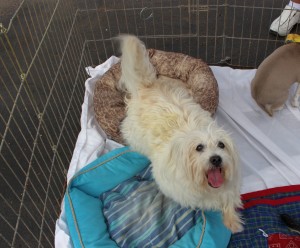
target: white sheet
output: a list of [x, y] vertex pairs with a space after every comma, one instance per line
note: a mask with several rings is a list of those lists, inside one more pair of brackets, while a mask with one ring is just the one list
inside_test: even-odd
[[[94, 116], [93, 99], [93, 94], [96, 82], [113, 64], [117, 63], [119, 59], [113, 56], [104, 63], [94, 68], [88, 67], [87, 72], [90, 77], [85, 83], [85, 92], [84, 101], [82, 106], [81, 125], [81, 129], [75, 147], [72, 158], [67, 175], [67, 181], [68, 183], [75, 173], [101, 155], [111, 150], [123, 146], [109, 139], [107, 139], [105, 133], [99, 126]], [[62, 201], [61, 214], [59, 218], [56, 222], [55, 237], [55, 247], [60, 248], [64, 247], [69, 248], [73, 247], [66, 221], [66, 218], [64, 208], [64, 201]]]
[[[246, 193], [273, 187], [296, 184], [300, 184], [300, 114], [299, 109], [293, 109], [288, 101], [286, 108], [279, 112], [276, 112], [273, 118], [270, 117], [258, 107], [251, 97], [250, 92], [250, 84], [251, 80], [255, 74], [255, 70], [235, 70], [225, 67], [216, 67], [211, 67], [219, 85], [220, 97], [220, 101], [216, 117], [217, 122], [230, 132], [234, 140], [239, 151], [242, 169], [243, 184], [242, 185], [242, 193]], [[112, 57], [108, 60], [95, 68], [87, 68], [87, 72], [91, 77], [85, 82], [86, 89], [84, 101], [82, 108], [81, 124], [82, 128], [78, 138], [68, 173], [67, 178], [68, 182], [76, 172], [102, 154], [121, 146], [121, 145], [107, 139], [105, 134], [95, 121], [93, 106], [93, 93], [96, 81], [114, 64], [119, 60], [115, 57]], [[55, 242], [55, 247], [72, 247], [64, 212], [64, 204], [62, 204], [62, 210], [60, 218], [56, 221]], [[295, 92], [295, 87], [292, 87], [291, 91]]]

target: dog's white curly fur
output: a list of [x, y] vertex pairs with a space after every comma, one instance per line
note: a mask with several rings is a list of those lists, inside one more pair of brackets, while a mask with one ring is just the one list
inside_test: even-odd
[[[222, 210], [224, 223], [233, 233], [241, 231], [243, 223], [236, 209], [241, 207], [240, 192], [240, 172], [237, 153], [231, 138], [223, 129], [219, 128], [211, 117], [210, 113], [204, 110], [195, 102], [182, 82], [161, 76], [157, 77], [155, 69], [150, 61], [144, 45], [136, 36], [125, 35], [120, 37], [122, 56], [121, 62], [122, 74], [120, 81], [120, 87], [127, 90], [131, 95], [127, 100], [127, 115], [121, 126], [121, 131], [126, 141], [133, 149], [147, 156], [152, 162], [153, 175], [161, 191], [167, 196], [184, 206], [195, 208], [218, 210]], [[212, 167], [211, 156], [218, 156], [222, 159], [221, 170], [224, 181], [220, 187], [214, 188], [209, 185], [207, 174]], [[200, 144], [204, 147], [200, 152], [195, 149]], [[221, 141], [226, 147], [218, 147]]]

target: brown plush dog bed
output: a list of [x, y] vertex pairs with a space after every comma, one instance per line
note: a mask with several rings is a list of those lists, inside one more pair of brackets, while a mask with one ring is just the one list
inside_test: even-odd
[[[217, 82], [211, 70], [206, 63], [201, 60], [183, 54], [177, 53], [160, 51], [160, 50], [149, 49], [148, 51], [151, 63], [155, 66], [158, 75], [168, 76], [168, 77], [182, 80], [190, 91], [196, 101], [206, 110], [213, 114], [214, 114], [217, 108], [219, 95]], [[118, 90], [117, 85], [121, 75], [121, 71], [120, 62], [113, 66], [100, 78], [95, 87], [94, 98], [94, 107], [96, 119], [101, 127], [106, 133], [109, 138], [119, 143], [124, 144], [120, 131], [120, 124], [125, 116], [125, 106], [124, 99], [125, 93]]]

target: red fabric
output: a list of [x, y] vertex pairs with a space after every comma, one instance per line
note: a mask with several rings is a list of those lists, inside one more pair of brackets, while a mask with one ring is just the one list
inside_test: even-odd
[[300, 236], [293, 236], [282, 234], [270, 234], [268, 238], [268, 248], [300, 248]]
[[259, 191], [243, 194], [241, 196], [242, 201], [248, 201], [250, 202], [245, 202], [243, 206], [244, 209], [252, 207], [256, 205], [262, 204], [273, 205], [273, 206], [280, 205], [292, 202], [300, 201], [300, 196], [284, 197], [286, 198], [276, 199], [262, 199], [260, 198], [264, 197], [278, 193], [297, 192], [300, 191], [300, 183], [299, 185], [295, 185], [285, 186], [267, 189]]
[[254, 192], [248, 193], [242, 195], [242, 200], [249, 200], [253, 198], [258, 198], [274, 194], [278, 193], [293, 192], [300, 191], [300, 185], [292, 185], [288, 186], [285, 186], [273, 188], [263, 190]]
[[243, 208], [245, 209], [262, 204], [270, 205], [274, 206], [286, 204], [292, 202], [300, 202], [300, 196], [293, 196], [291, 197], [287, 197], [279, 199], [274, 199], [276, 200], [270, 199], [259, 199], [244, 203]]

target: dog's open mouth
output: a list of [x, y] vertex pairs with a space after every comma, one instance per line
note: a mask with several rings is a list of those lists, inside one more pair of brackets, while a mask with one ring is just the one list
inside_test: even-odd
[[222, 172], [222, 168], [212, 168], [207, 171], [207, 175], [208, 183], [211, 187], [216, 188], [217, 188], [221, 187], [224, 181], [223, 175]]

